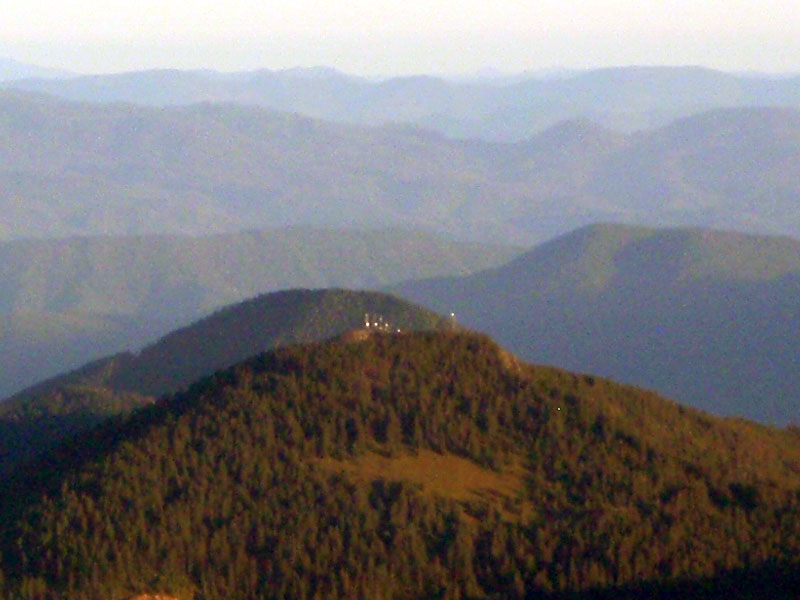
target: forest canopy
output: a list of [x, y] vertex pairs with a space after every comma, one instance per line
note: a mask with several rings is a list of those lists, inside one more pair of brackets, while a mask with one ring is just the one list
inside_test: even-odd
[[[645, 597], [753, 587], [778, 591], [796, 574], [800, 537], [800, 438], [793, 432], [711, 417], [644, 391], [597, 378], [523, 364], [483, 336], [468, 333], [432, 332], [407, 334], [374, 334], [361, 341], [289, 346], [268, 352], [204, 379], [187, 389], [61, 446], [6, 484], [16, 491], [1, 499], [3, 593], [13, 598], [125, 599], [137, 593], [162, 592], [181, 598], [523, 598], [575, 593], [604, 593]], [[453, 469], [444, 492], [435, 473], [437, 466]]]

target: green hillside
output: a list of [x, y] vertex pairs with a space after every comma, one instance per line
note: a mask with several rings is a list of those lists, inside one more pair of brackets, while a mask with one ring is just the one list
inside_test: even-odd
[[6, 596], [17, 598], [124, 599], [138, 593], [167, 593], [180, 599], [275, 598], [550, 598], [579, 593], [611, 598], [748, 598], [794, 598], [800, 543], [800, 438], [795, 432], [718, 419], [634, 388], [550, 368], [525, 365], [484, 337], [461, 333], [376, 334], [359, 342], [286, 347], [261, 355], [201, 381], [182, 392], [61, 447], [5, 484], [13, 493], [0, 497], [3, 584]]
[[150, 402], [159, 395], [176, 391], [197, 379], [278, 345], [328, 339], [348, 330], [363, 327], [365, 314], [380, 315], [396, 329], [409, 330], [438, 329], [447, 325], [443, 318], [427, 310], [385, 294], [330, 289], [326, 290], [291, 290], [265, 295], [222, 309], [191, 325], [174, 331], [136, 353], [122, 353], [92, 362], [72, 372], [49, 379], [19, 393], [0, 404], [0, 475], [7, 474], [13, 468], [65, 438], [114, 416]]
[[507, 262], [519, 252], [518, 248], [457, 241], [442, 235], [410, 230], [353, 230], [298, 227], [195, 237], [165, 235], [16, 240], [0, 243], [0, 275], [5, 283], [0, 293], [0, 313], [26, 312], [142, 316], [178, 319], [187, 322], [227, 304], [263, 293], [298, 287], [336, 287], [359, 288], [384, 285], [405, 279], [470, 273]]
[[439, 311], [455, 311], [462, 324], [488, 333], [525, 359], [593, 373], [659, 390], [664, 395], [717, 414], [740, 416], [771, 423], [800, 423], [800, 376], [796, 347], [800, 334], [800, 242], [793, 239], [694, 229], [652, 229], [614, 225], [598, 225], [579, 230], [537, 247], [506, 265], [469, 276], [415, 281], [392, 288], [392, 292]]

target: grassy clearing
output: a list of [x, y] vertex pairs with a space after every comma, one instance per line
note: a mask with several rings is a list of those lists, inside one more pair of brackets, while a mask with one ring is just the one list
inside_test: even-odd
[[349, 479], [360, 482], [370, 482], [380, 479], [410, 483], [419, 486], [422, 492], [457, 501], [465, 506], [469, 513], [474, 513], [490, 502], [497, 507], [504, 518], [510, 521], [521, 521], [531, 512], [530, 503], [525, 501], [525, 471], [517, 461], [499, 472], [483, 467], [468, 459], [452, 454], [440, 454], [430, 450], [420, 449], [416, 453], [388, 456], [373, 452], [366, 453], [352, 460], [343, 461], [328, 457], [318, 459], [318, 465], [328, 471], [345, 473]]

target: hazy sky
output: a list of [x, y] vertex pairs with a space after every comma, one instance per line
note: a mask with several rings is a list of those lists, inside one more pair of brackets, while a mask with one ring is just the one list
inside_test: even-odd
[[329, 65], [350, 72], [368, 74], [467, 72], [488, 66], [508, 71], [554, 67], [588, 67], [630, 64], [697, 64], [728, 70], [800, 71], [800, 11], [796, 0], [638, 0], [514, 0], [411, 0], [395, 1], [375, 0], [270, 2], [263, 0], [73, 0], [69, 1], [3, 0], [0, 24], [0, 55], [26, 62], [87, 72], [104, 72], [157, 67], [239, 69]]

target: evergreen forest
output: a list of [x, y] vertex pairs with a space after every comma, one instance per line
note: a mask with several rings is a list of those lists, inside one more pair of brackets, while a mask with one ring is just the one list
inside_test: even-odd
[[376, 333], [333, 342], [286, 346], [256, 356], [62, 444], [6, 478], [0, 503], [1, 597], [20, 599], [123, 600], [144, 593], [164, 593], [183, 600], [261, 599], [492, 598], [650, 598], [795, 597], [800, 546], [800, 436], [797, 431], [715, 418], [644, 391], [595, 377], [524, 364], [484, 336], [466, 332]]

